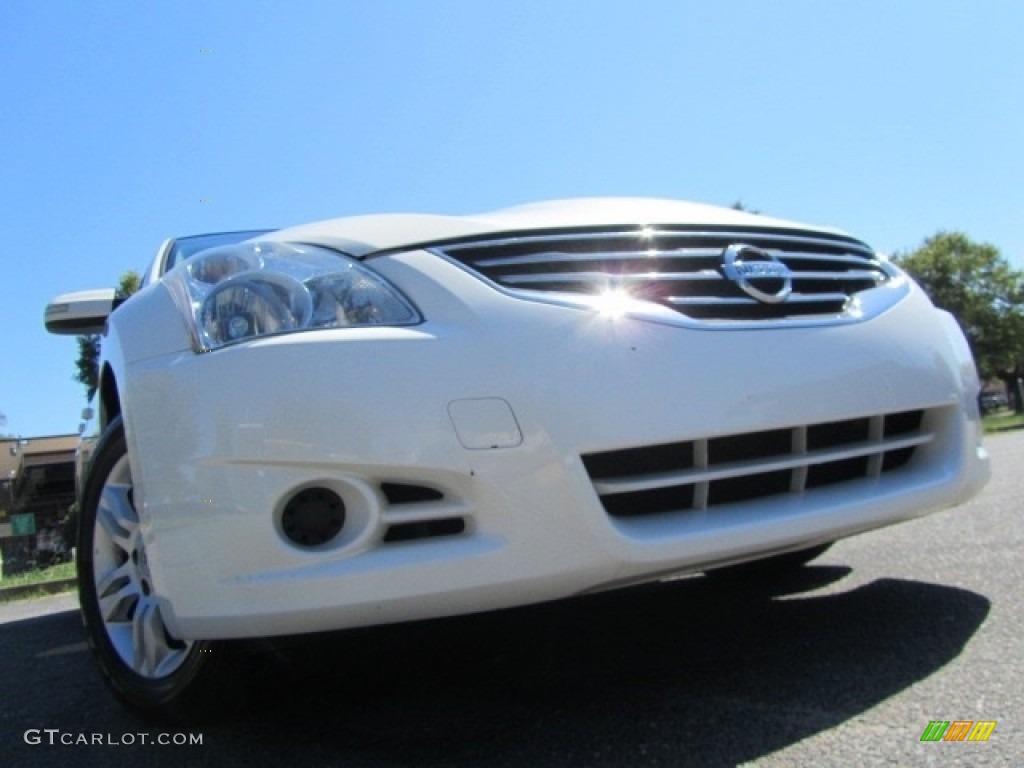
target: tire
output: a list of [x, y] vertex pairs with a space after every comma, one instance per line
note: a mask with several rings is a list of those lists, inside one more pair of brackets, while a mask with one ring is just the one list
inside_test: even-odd
[[134, 488], [122, 420], [118, 416], [107, 428], [93, 456], [82, 499], [77, 542], [77, 572], [82, 616], [88, 642], [103, 678], [120, 701], [141, 716], [158, 721], [192, 720], [208, 711], [219, 661], [214, 644], [207, 641], [183, 641], [170, 636], [161, 616], [159, 587], [150, 575], [133, 492]]
[[714, 577], [773, 580], [786, 578], [799, 572], [802, 567], [828, 550], [834, 542], [824, 544], [802, 550], [769, 557], [763, 559], [707, 571], [706, 575]]

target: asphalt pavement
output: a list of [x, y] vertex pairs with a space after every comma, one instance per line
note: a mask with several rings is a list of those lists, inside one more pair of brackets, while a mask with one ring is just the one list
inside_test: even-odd
[[[227, 647], [237, 674], [237, 695], [212, 722], [176, 727], [152, 727], [120, 709], [99, 682], [84, 644], [73, 594], [0, 606], [0, 763], [12, 766], [206, 766], [334, 765], [356, 768], [376, 766], [629, 766], [1024, 766], [1024, 601], [1020, 600], [1024, 535], [1024, 431], [990, 438], [994, 478], [982, 496], [963, 507], [845, 541], [777, 589], [693, 577], [641, 588], [524, 609], [283, 642]], [[925, 729], [935, 721], [996, 721], [986, 742], [921, 742]]]

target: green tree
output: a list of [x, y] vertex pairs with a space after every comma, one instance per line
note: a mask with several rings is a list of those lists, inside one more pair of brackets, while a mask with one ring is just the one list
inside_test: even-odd
[[76, 365], [77, 371], [74, 377], [75, 380], [85, 385], [87, 391], [86, 400], [91, 400], [98, 386], [98, 361], [100, 350], [100, 337], [97, 333], [77, 336], [76, 340], [79, 350]]
[[[98, 386], [98, 363], [101, 345], [101, 336], [97, 334], [89, 334], [76, 337], [79, 351], [76, 361], [77, 371], [73, 378], [85, 386], [87, 393], [86, 400], [91, 400]], [[129, 269], [121, 275], [116, 293], [117, 299], [122, 301], [138, 291], [141, 283], [141, 275]]]
[[[914, 277], [936, 305], [951, 312], [958, 320], [969, 342], [981, 376], [987, 379], [997, 378], [1003, 380], [1013, 395], [1015, 384], [1024, 372], [1024, 282], [1024, 274], [1014, 269], [992, 244], [973, 242], [962, 232], [940, 232], [928, 238], [913, 252], [895, 255], [893, 260]], [[1024, 404], [1015, 396], [1017, 410], [1024, 410]]]

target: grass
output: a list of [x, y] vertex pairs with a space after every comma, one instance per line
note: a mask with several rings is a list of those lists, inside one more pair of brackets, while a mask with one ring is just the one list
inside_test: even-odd
[[[47, 589], [48, 585], [52, 582], [75, 578], [75, 564], [71, 561], [46, 568], [24, 572], [13, 576], [4, 577], [0, 582], [0, 602], [5, 602], [10, 600], [32, 598], [52, 594], [56, 591], [64, 591], [74, 589], [73, 584], [62, 590]], [[16, 587], [7, 594], [7, 588]], [[30, 587], [39, 587], [35, 591]]]
[[985, 416], [982, 421], [985, 432], [990, 434], [1024, 427], [1024, 414], [1019, 414], [1008, 410], [1004, 410], [992, 415]]

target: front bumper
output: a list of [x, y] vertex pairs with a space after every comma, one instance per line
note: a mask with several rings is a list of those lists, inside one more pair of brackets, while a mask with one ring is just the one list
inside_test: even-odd
[[[484, 323], [469, 310], [448, 322], [432, 321], [416, 328], [318, 331], [255, 341], [202, 356], [180, 353], [132, 362], [123, 388], [128, 436], [152, 572], [170, 631], [183, 638], [250, 637], [327, 630], [464, 613], [550, 600], [802, 548], [883, 526], [957, 503], [979, 490], [989, 473], [980, 441], [973, 365], [955, 325], [916, 292], [892, 310], [868, 322], [837, 327], [731, 332], [684, 329], [496, 296]], [[634, 517], [609, 515], [582, 457], [602, 452], [791, 428], [919, 410], [929, 439], [897, 470], [820, 488], [694, 509]], [[327, 487], [343, 499], [347, 515], [342, 533], [328, 543], [307, 549], [291, 543], [281, 530], [281, 512], [294, 493], [310, 487]]]

